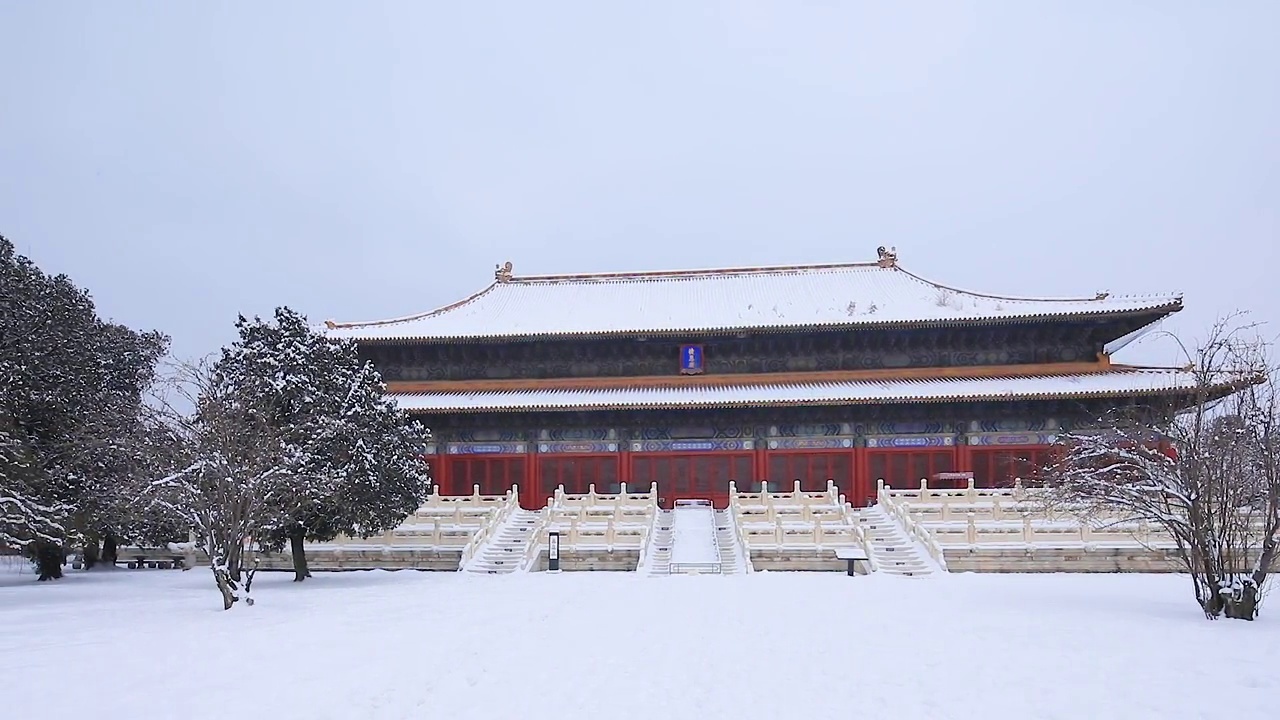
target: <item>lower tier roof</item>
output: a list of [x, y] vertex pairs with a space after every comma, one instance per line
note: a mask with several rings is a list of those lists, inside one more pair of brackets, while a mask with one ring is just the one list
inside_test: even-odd
[[706, 386], [662, 387], [517, 389], [496, 391], [442, 391], [390, 394], [405, 411], [426, 413], [548, 411], [627, 409], [652, 409], [808, 405], [842, 405], [896, 403], [925, 403], [1150, 396], [1186, 393], [1194, 389], [1197, 381], [1191, 372], [1173, 369], [1138, 368], [1076, 374], [1012, 377], [888, 379], [829, 382]]

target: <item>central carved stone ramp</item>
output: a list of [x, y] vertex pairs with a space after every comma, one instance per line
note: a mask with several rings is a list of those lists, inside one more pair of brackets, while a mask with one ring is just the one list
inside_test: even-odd
[[710, 500], [678, 500], [673, 514], [671, 552], [669, 570], [670, 574], [723, 574], [720, 548], [717, 540], [715, 512]]
[[888, 574], [910, 577], [930, 576], [933, 572], [933, 564], [926, 560], [914, 541], [904, 532], [899, 524], [878, 506], [861, 509], [858, 513], [858, 523], [869, 539], [872, 557], [878, 571]]
[[530, 543], [534, 538], [534, 530], [539, 518], [537, 513], [523, 509], [519, 509], [512, 512], [490, 538], [484, 542], [464, 568], [468, 572], [494, 574], [509, 574], [520, 569], [522, 560]]

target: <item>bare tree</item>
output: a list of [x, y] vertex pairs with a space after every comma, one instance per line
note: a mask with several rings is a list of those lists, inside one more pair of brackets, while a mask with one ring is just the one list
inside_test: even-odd
[[1276, 373], [1265, 343], [1247, 336], [1252, 328], [1235, 326], [1234, 317], [1215, 324], [1206, 342], [1189, 356], [1194, 385], [1181, 405], [1102, 419], [1103, 429], [1074, 431], [1060, 436], [1058, 460], [1043, 474], [1044, 499], [1052, 507], [1090, 518], [1105, 517], [1118, 522], [1145, 521], [1162, 528], [1173, 539], [1178, 557], [1193, 581], [1197, 601], [1208, 618], [1255, 619], [1269, 575], [1277, 569], [1277, 544], [1280, 539], [1280, 479], [1277, 468], [1280, 422]]
[[234, 383], [220, 374], [216, 366], [201, 364], [179, 366], [169, 387], [173, 395], [159, 403], [152, 443], [157, 467], [165, 469], [161, 478], [150, 482], [145, 490], [153, 506], [195, 531], [197, 546], [208, 554], [215, 580], [226, 610], [242, 599], [251, 606], [250, 589], [255, 568], [244, 568], [244, 555], [259, 529], [279, 523], [272, 493], [289, 479], [290, 460], [280, 451], [282, 440], [261, 408], [245, 404]]

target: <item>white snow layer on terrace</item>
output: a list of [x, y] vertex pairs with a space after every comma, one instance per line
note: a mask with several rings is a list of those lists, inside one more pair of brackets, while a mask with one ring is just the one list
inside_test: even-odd
[[915, 379], [848, 381], [840, 382], [716, 387], [696, 386], [665, 388], [575, 389], [408, 393], [390, 394], [399, 406], [407, 410], [435, 411], [498, 408], [619, 407], [782, 404], [802, 402], [823, 403], [847, 403], [900, 401], [942, 401], [952, 399], [1003, 399], [1033, 397], [1069, 397], [1131, 394], [1193, 388], [1196, 380], [1190, 372], [1168, 369], [1143, 369], [1055, 376], [948, 379]]
[[[494, 719], [621, 720], [1035, 719], [1274, 718], [1280, 691], [1280, 620], [1273, 605], [1254, 623], [1204, 620], [1183, 577], [1147, 575], [953, 575], [917, 581], [881, 576], [850, 578], [841, 573], [756, 573], [751, 575], [679, 577], [661, 583], [630, 573], [580, 573], [480, 576], [463, 573], [318, 573], [305, 583], [292, 583], [290, 573], [260, 573], [253, 583], [257, 605], [223, 613], [209, 571], [72, 572], [57, 583], [36, 583], [32, 574], [0, 576], [0, 667], [6, 717], [219, 720], [236, 717], [288, 720]], [[211, 678], [229, 677], [232, 693], [223, 700], [210, 693]]]
[[429, 313], [393, 320], [368, 323], [339, 323], [326, 331], [333, 336], [349, 338], [435, 338], [516, 337], [529, 335], [624, 332], [654, 332], [823, 325], [869, 325], [908, 322], [937, 322], [1104, 313], [1167, 307], [1181, 303], [1178, 295], [1128, 296], [1066, 299], [1004, 298], [945, 288], [898, 268], [882, 268], [872, 264], [688, 272], [518, 278], [496, 283], [470, 299]]
[[716, 543], [714, 511], [710, 505], [704, 506], [682, 507], [675, 508], [673, 516], [673, 539], [670, 558], [671, 564], [702, 564], [719, 562], [719, 555]]

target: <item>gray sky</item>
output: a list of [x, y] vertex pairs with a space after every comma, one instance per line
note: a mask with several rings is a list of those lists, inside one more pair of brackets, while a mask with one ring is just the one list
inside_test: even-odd
[[[92, 291], [103, 314], [133, 326], [168, 331], [180, 356], [203, 354], [232, 339], [235, 313], [262, 314], [288, 303], [316, 320], [394, 317], [452, 302], [490, 283], [494, 264], [511, 259], [517, 274], [867, 260], [878, 244], [897, 245], [904, 266], [930, 279], [974, 290], [1035, 295], [1184, 290], [1188, 308], [1166, 327], [1195, 337], [1219, 314], [1245, 307], [1280, 333], [1276, 264], [1280, 253], [1280, 2], [843, 3], [824, 1], [693, 3], [41, 3], [0, 0], [0, 231], [47, 270], [67, 273]], [[1120, 356], [1129, 361], [1171, 362], [1168, 348], [1146, 347]]]

